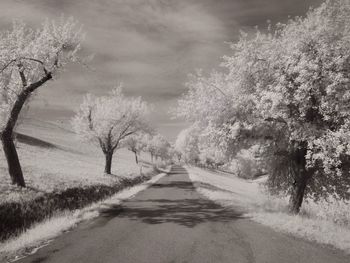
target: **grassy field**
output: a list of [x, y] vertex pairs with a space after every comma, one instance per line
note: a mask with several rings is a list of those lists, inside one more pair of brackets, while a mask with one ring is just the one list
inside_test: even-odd
[[[69, 187], [75, 187], [99, 184], [110, 185], [117, 182], [122, 178], [131, 178], [140, 174], [140, 166], [136, 165], [133, 154], [129, 151], [125, 149], [121, 149], [114, 155], [112, 176], [104, 175], [104, 157], [100, 149], [92, 145], [79, 141], [69, 127], [69, 122], [56, 122], [42, 121], [34, 119], [25, 119], [18, 129], [19, 136], [17, 142], [18, 153], [20, 158], [25, 179], [28, 187], [24, 189], [11, 185], [2, 148], [0, 152], [0, 203], [12, 201], [21, 201], [34, 198], [42, 194], [65, 189]], [[146, 173], [152, 169], [149, 165], [143, 164], [142, 172]], [[148, 156], [143, 154], [142, 158], [148, 160]]]
[[333, 199], [326, 201], [315, 202], [311, 200], [305, 200], [299, 215], [292, 215], [288, 214], [288, 199], [282, 196], [278, 197], [269, 195], [264, 188], [265, 177], [254, 180], [247, 180], [239, 178], [235, 175], [219, 172], [213, 172], [193, 167], [187, 167], [191, 179], [195, 184], [198, 191], [210, 199], [225, 206], [231, 207], [243, 213], [249, 218], [260, 223], [271, 227], [276, 230], [335, 247], [343, 250], [350, 254], [350, 204], [343, 201], [337, 201]]
[[46, 121], [30, 118], [24, 120], [17, 130], [18, 135], [16, 143], [27, 187], [23, 188], [12, 185], [7, 170], [7, 166], [4, 153], [0, 150], [0, 240], [4, 241], [18, 236], [34, 225], [52, 218], [67, 218], [67, 214], [74, 215], [74, 211], [78, 210], [105, 199], [117, 193], [121, 190], [141, 183], [149, 179], [158, 172], [149, 162], [149, 156], [145, 154], [141, 155], [142, 163], [136, 165], [133, 153], [125, 149], [118, 150], [114, 155], [112, 175], [104, 175], [104, 156], [98, 147], [79, 141], [70, 128], [69, 121]]
[[70, 230], [83, 221], [92, 219], [99, 216], [101, 212], [110, 207], [119, 204], [124, 200], [130, 198], [139, 192], [144, 190], [165, 175], [165, 172], [152, 177], [151, 179], [144, 182], [118, 192], [116, 194], [109, 197], [98, 202], [95, 202], [81, 209], [77, 209], [73, 211], [65, 211], [57, 214], [39, 223], [33, 225], [19, 236], [16, 236], [4, 242], [0, 243], [0, 262], [12, 262], [12, 261], [36, 252], [39, 248], [48, 244], [56, 237], [65, 232]]
[[27, 187], [23, 188], [12, 185], [7, 170], [7, 166], [3, 151], [0, 151], [0, 231], [0, 260], [16, 257], [20, 254], [30, 253], [50, 239], [70, 229], [80, 222], [98, 216], [100, 207], [109, 202], [118, 202], [133, 195], [149, 185], [141, 182], [157, 180], [157, 176], [150, 178], [159, 172], [150, 163], [150, 157], [144, 152], [141, 156], [141, 164], [137, 165], [133, 153], [125, 149], [121, 149], [116, 152], [113, 160], [112, 175], [104, 175], [104, 157], [101, 150], [96, 146], [80, 141], [71, 130], [68, 119], [56, 121], [40, 120], [32, 117], [23, 120], [17, 131], [17, 139], [16, 144]]

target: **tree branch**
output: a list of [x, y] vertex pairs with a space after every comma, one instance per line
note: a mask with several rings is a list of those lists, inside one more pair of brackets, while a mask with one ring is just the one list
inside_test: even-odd
[[126, 133], [129, 128], [130, 128], [131, 124], [130, 122], [125, 129], [121, 132], [115, 144], [112, 148], [113, 152], [116, 149], [120, 141], [126, 137], [136, 132], [137, 131], [133, 131]]
[[[90, 106], [89, 109], [89, 110], [87, 118], [88, 120], [88, 124], [90, 131], [94, 132], [94, 127], [92, 119], [92, 110]], [[101, 138], [97, 136], [96, 137], [101, 148], [104, 153], [108, 152], [107, 151], [105, 146]]]
[[26, 88], [26, 92], [32, 93], [33, 92], [38, 88], [47, 82], [47, 81], [52, 79], [52, 74], [53, 73], [49, 72], [47, 74], [38, 81], [31, 84]]
[[277, 122], [287, 124], [287, 123], [283, 118], [279, 117], [278, 118], [268, 117], [270, 118], [266, 118], [265, 121], [272, 122]]
[[[13, 59], [6, 64], [0, 71], [1, 74], [7, 67], [8, 67], [13, 63], [17, 61], [22, 59], [24, 60], [28, 60], [36, 62], [42, 65], [44, 73], [46, 74], [44, 75], [48, 75], [49, 73], [45, 66], [44, 62], [38, 59], [25, 57], [21, 57], [19, 58]], [[23, 67], [22, 63], [18, 63], [22, 66]]]
[[24, 68], [22, 64], [20, 62], [18, 65], [20, 77], [22, 82], [22, 86], [25, 87], [27, 86], [27, 81], [26, 77], [24, 73]]
[[1, 73], [8, 67], [18, 59], [14, 59], [10, 61], [0, 70], [0, 74]]
[[212, 87], [219, 91], [225, 98], [227, 98], [227, 94], [220, 89], [220, 88], [213, 84], [209, 83]]
[[[23, 106], [30, 94], [49, 80], [53, 78], [50, 72], [38, 81], [33, 83], [28, 86], [26, 86], [24, 90], [19, 94], [10, 112], [8, 121], [7, 122], [4, 130], [3, 133], [7, 133], [8, 135], [12, 135], [12, 133], [18, 119], [18, 117]], [[27, 83], [26, 82], [26, 78], [21, 81], [25, 81], [24, 83]], [[22, 71], [23, 75], [25, 74]], [[22, 75], [21, 78], [23, 77]]]
[[38, 63], [42, 65], [43, 69], [43, 70], [46, 76], [48, 74], [48, 70], [47, 70], [43, 61], [37, 59], [24, 57], [20, 59], [23, 59], [33, 61]]

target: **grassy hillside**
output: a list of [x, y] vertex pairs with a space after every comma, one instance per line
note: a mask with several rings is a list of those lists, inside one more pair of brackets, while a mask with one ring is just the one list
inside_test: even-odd
[[[110, 197], [124, 189], [141, 183], [151, 178], [156, 172], [148, 162], [147, 155], [141, 156], [147, 161], [140, 166], [136, 165], [133, 153], [125, 149], [121, 149], [115, 153], [112, 175], [104, 175], [104, 156], [99, 148], [79, 141], [71, 130], [68, 121], [52, 122], [28, 118], [17, 128], [17, 147], [23, 170], [27, 188], [22, 188], [12, 185], [7, 170], [7, 166], [4, 153], [0, 151], [0, 242], [16, 237], [38, 223], [71, 214], [78, 210]], [[140, 173], [142, 165], [142, 174]]]
[[[113, 162], [113, 168], [112, 172], [115, 176], [107, 176], [103, 174], [104, 164], [104, 156], [99, 148], [80, 141], [76, 137], [74, 133], [72, 132], [68, 121], [44, 121], [32, 118], [28, 118], [23, 120], [22, 124], [17, 129], [18, 134], [17, 147], [27, 185], [27, 189], [21, 189], [10, 184], [10, 180], [7, 170], [7, 166], [2, 149], [0, 152], [0, 202], [25, 200], [33, 198], [41, 194], [73, 187], [97, 184], [104, 184], [109, 185], [115, 183], [122, 177], [133, 177], [139, 174], [141, 168], [135, 163], [133, 154], [125, 149], [121, 149], [116, 152]], [[143, 168], [143, 172], [150, 170], [149, 166]], [[145, 154], [141, 158], [150, 159]]]
[[191, 179], [194, 183], [198, 191], [208, 198], [224, 206], [231, 207], [243, 213], [252, 220], [271, 227], [275, 230], [287, 233], [324, 244], [331, 245], [350, 254], [350, 203], [343, 201], [331, 198], [317, 202], [309, 199], [305, 200], [300, 214], [296, 215], [292, 215], [288, 214], [288, 199], [284, 196], [271, 196], [265, 191], [264, 184], [267, 178], [263, 177], [253, 180], [245, 180], [231, 174], [210, 171], [193, 167], [187, 167]]

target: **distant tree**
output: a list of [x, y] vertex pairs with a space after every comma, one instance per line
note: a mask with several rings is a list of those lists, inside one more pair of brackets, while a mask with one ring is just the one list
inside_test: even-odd
[[144, 130], [148, 130], [147, 117], [149, 111], [146, 103], [140, 98], [128, 98], [123, 95], [121, 87], [118, 87], [113, 90], [109, 96], [95, 97], [91, 95], [87, 95], [72, 122], [75, 131], [81, 139], [98, 144], [101, 148], [105, 156], [105, 168], [104, 172], [107, 174], [111, 174], [112, 159], [114, 153], [123, 143], [128, 137]]
[[173, 155], [178, 163], [180, 163], [182, 160], [182, 153], [174, 148], [173, 151]]
[[159, 134], [155, 136], [154, 137], [156, 148], [156, 157], [157, 157], [164, 161], [170, 158], [170, 150], [171, 146], [169, 142], [167, 141], [165, 137]]
[[199, 139], [200, 131], [199, 127], [195, 124], [190, 127], [181, 131], [178, 135], [174, 146], [176, 151], [181, 154], [181, 158], [187, 163], [190, 163], [195, 164], [199, 162], [199, 157], [200, 153], [199, 148]]
[[41, 27], [35, 30], [29, 27], [23, 22], [14, 22], [11, 30], [3, 32], [0, 36], [0, 137], [8, 165], [8, 170], [13, 184], [20, 186], [25, 187], [25, 183], [20, 163], [14, 142], [14, 131], [21, 111], [32, 95], [36, 91], [50, 80], [56, 77], [59, 70], [65, 67], [68, 62], [77, 61], [77, 53], [80, 49], [80, 45], [82, 38], [81, 30], [77, 27], [77, 23], [72, 19], [61, 18], [61, 20], [57, 23], [46, 20]]
[[124, 144], [127, 148], [129, 150], [134, 153], [135, 157], [135, 161], [137, 165], [139, 163], [138, 156], [139, 155], [141, 151], [143, 151], [146, 146], [144, 140], [143, 141], [144, 135], [144, 134], [140, 133], [142, 134], [137, 134], [129, 136], [125, 141]]
[[143, 139], [144, 139], [145, 146], [144, 151], [149, 153], [151, 157], [151, 161], [152, 163], [154, 162], [154, 158], [156, 154], [156, 147], [153, 139], [153, 135], [149, 134], [146, 134]]
[[201, 164], [207, 167], [216, 168], [216, 169], [220, 166], [225, 164], [227, 161], [226, 157], [224, 154], [217, 145], [213, 143], [209, 140], [208, 142], [206, 137], [205, 140], [201, 139], [199, 143], [199, 152], [200, 150], [199, 159], [201, 163]]
[[169, 150], [171, 146], [169, 142], [165, 139], [165, 137], [160, 134], [154, 134], [156, 135], [151, 135], [147, 136], [146, 143], [146, 148], [145, 146], [146, 151], [150, 153], [152, 162], [153, 163], [155, 158], [160, 158], [164, 160], [169, 158]]
[[174, 145], [170, 144], [169, 143], [168, 154], [168, 159], [173, 162], [176, 161], [180, 162], [181, 158], [179, 160], [179, 156], [177, 156], [177, 152], [175, 150]]

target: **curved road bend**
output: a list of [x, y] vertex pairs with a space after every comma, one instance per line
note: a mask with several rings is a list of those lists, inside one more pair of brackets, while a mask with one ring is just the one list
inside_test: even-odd
[[194, 262], [203, 263], [208, 262], [215, 263], [224, 262], [237, 263], [246, 262], [289, 263], [303, 262], [308, 263], [350, 263], [350, 258], [340, 252], [279, 233], [242, 217], [239, 213], [216, 204], [197, 193], [185, 169], [179, 166], [174, 166], [168, 175], [146, 190], [120, 205], [113, 206], [103, 212], [100, 217], [87, 223], [82, 224], [74, 230], [59, 237], [46, 247], [42, 248], [35, 254], [23, 259], [17, 262], [30, 262], [81, 263], [97, 262], [106, 263], [110, 262], [119, 263], [157, 263]]

